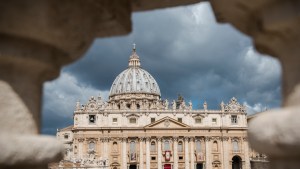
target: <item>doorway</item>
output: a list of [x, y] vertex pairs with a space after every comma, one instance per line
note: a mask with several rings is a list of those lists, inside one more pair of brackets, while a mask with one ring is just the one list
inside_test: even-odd
[[196, 168], [197, 169], [203, 169], [203, 163], [197, 163]]
[[171, 164], [164, 164], [164, 169], [172, 169]]
[[132, 165], [132, 163], [129, 167], [129, 169], [137, 169], [137, 165]]
[[242, 162], [241, 157], [240, 157], [236, 155], [236, 157], [235, 155], [232, 159], [232, 169], [242, 169]]

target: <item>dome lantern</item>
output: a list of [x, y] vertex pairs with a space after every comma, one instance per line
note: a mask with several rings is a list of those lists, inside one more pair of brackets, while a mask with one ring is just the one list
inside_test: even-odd
[[136, 44], [133, 44], [133, 47], [132, 54], [129, 59], [129, 67], [140, 67], [140, 62], [139, 57], [136, 52]]

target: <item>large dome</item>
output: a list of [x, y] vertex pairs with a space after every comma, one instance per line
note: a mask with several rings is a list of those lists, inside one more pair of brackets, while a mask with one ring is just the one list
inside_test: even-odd
[[136, 53], [135, 46], [133, 49], [132, 55], [130, 56], [129, 63], [129, 67], [118, 75], [114, 81], [111, 87], [109, 96], [111, 97], [116, 95], [141, 93], [155, 95], [160, 97], [160, 90], [158, 85], [154, 78], [145, 70], [140, 67], [140, 62], [139, 57]]

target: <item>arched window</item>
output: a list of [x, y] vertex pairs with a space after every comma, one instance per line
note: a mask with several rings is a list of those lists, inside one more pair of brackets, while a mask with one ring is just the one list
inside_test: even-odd
[[164, 150], [166, 151], [170, 150], [170, 144], [169, 140], [165, 140], [164, 143]]
[[140, 109], [140, 104], [135, 105], [137, 106], [137, 109]]
[[113, 142], [113, 151], [116, 152], [118, 151], [118, 147], [117, 142]]
[[178, 143], [178, 152], [183, 152], [183, 143], [184, 142], [180, 141]]
[[89, 144], [89, 148], [90, 152], [91, 150], [95, 150], [95, 143], [94, 142], [90, 142]]
[[200, 140], [197, 140], [196, 143], [196, 151], [197, 153], [201, 152], [201, 144]]
[[217, 141], [214, 141], [213, 144], [213, 152], [218, 152], [218, 145]]
[[237, 142], [237, 140], [233, 140], [232, 143], [233, 147], [233, 151], [236, 152], [240, 151], [239, 150], [238, 140]]
[[156, 150], [156, 145], [154, 141], [151, 142], [151, 146], [150, 150], [151, 152], [155, 152]]

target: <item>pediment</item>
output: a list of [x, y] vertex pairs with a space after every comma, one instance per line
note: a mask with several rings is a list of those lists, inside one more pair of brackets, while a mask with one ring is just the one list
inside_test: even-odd
[[159, 120], [149, 124], [144, 127], [146, 129], [159, 129], [157, 128], [162, 129], [189, 129], [190, 127], [189, 125], [185, 124], [174, 119], [167, 116], [168, 117], [165, 117]]

